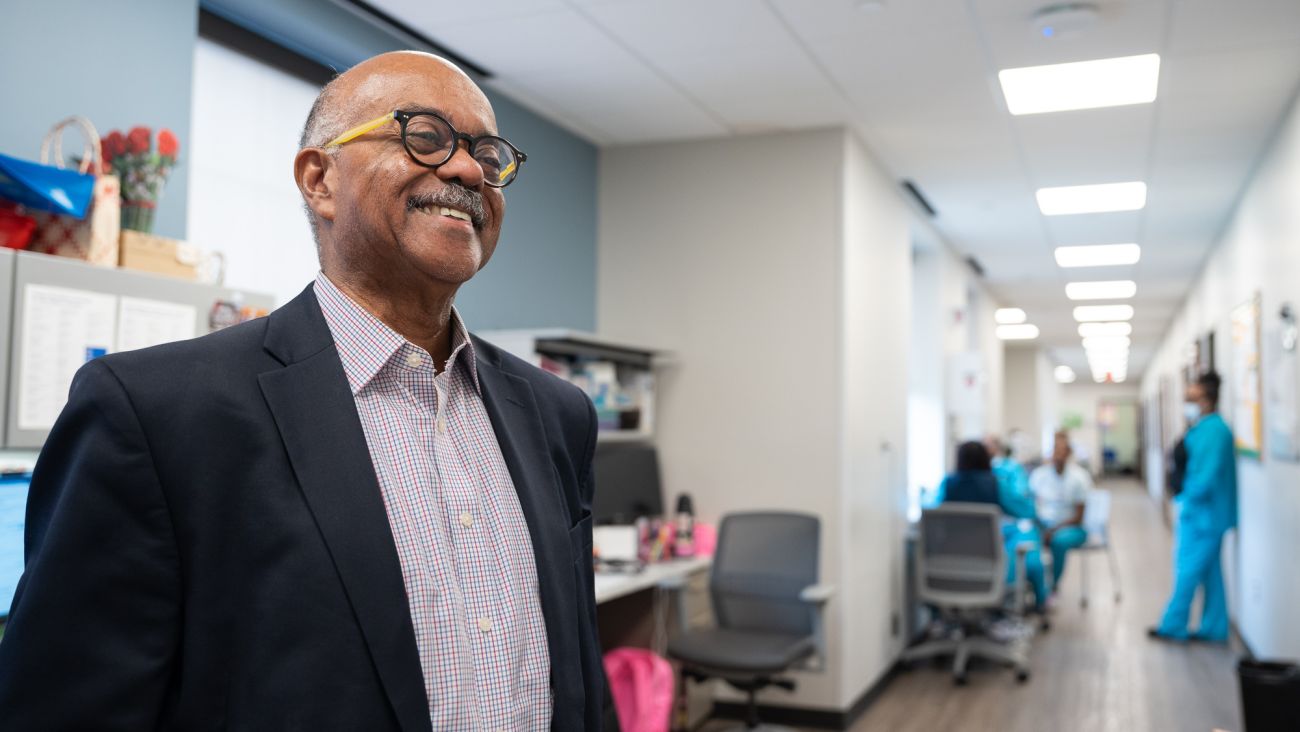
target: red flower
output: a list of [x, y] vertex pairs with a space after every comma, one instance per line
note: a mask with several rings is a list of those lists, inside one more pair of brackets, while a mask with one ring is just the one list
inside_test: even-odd
[[120, 131], [113, 130], [102, 141], [102, 151], [104, 160], [107, 164], [114, 158], [122, 154], [126, 151], [126, 142], [125, 138]]
[[158, 152], [162, 157], [176, 158], [179, 148], [179, 143], [175, 135], [169, 129], [163, 128], [158, 132]]
[[151, 132], [150, 128], [142, 126], [138, 126], [131, 129], [127, 135], [126, 142], [127, 151], [133, 153], [145, 153], [149, 152], [151, 145]]

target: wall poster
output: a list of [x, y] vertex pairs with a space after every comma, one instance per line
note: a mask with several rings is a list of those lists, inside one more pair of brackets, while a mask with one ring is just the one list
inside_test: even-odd
[[1258, 292], [1252, 300], [1237, 307], [1231, 312], [1232, 344], [1232, 387], [1230, 393], [1232, 399], [1231, 422], [1237, 449], [1241, 455], [1258, 459], [1262, 455], [1263, 439], [1261, 338], [1261, 300]]
[[1280, 309], [1275, 327], [1268, 335], [1265, 352], [1268, 359], [1268, 374], [1266, 396], [1267, 439], [1270, 457], [1291, 462], [1300, 462], [1300, 359], [1297, 352], [1300, 339], [1300, 330], [1297, 326], [1295, 311], [1290, 304], [1283, 304]]

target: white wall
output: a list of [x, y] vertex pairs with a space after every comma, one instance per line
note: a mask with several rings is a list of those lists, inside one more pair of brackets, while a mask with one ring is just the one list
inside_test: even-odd
[[187, 240], [207, 250], [224, 252], [227, 264], [226, 284], [235, 288], [274, 294], [277, 307], [298, 294], [315, 276], [318, 269], [316, 250], [291, 169], [301, 128], [318, 91], [314, 85], [202, 37], [195, 48], [191, 142], [182, 154], [190, 168]]
[[[598, 255], [598, 331], [610, 337], [662, 345], [673, 350], [676, 363], [663, 376], [657, 429], [666, 493], [692, 492], [702, 520], [715, 521], [726, 511], [772, 508], [811, 512], [822, 518], [822, 579], [840, 589], [829, 610], [829, 666], [823, 674], [801, 674], [797, 693], [768, 692], [767, 703], [844, 710], [892, 664], [898, 642], [888, 634], [902, 576], [899, 555], [904, 498], [906, 366], [910, 270], [907, 208], [860, 144], [840, 129], [607, 149], [601, 153]], [[728, 185], [718, 184], [718, 171], [727, 171]]]
[[[1076, 450], [1076, 457], [1086, 464], [1094, 475], [1101, 474], [1102, 462], [1101, 430], [1098, 420], [1099, 407], [1104, 403], [1135, 402], [1139, 401], [1139, 390], [1137, 384], [1130, 383], [1116, 384], [1099, 384], [1080, 381], [1063, 387], [1061, 393], [1060, 422], [1068, 415], [1079, 415], [1083, 421], [1082, 427], [1070, 430], [1072, 443]], [[1047, 444], [1045, 451], [1051, 448]]]
[[[1221, 401], [1230, 406], [1232, 395], [1230, 310], [1262, 293], [1263, 334], [1266, 350], [1277, 340], [1276, 314], [1283, 303], [1300, 304], [1300, 167], [1300, 114], [1294, 106], [1248, 187], [1236, 212], [1171, 328], [1143, 382], [1142, 394], [1150, 400], [1158, 394], [1160, 377], [1174, 378], [1181, 367], [1183, 351], [1197, 335], [1212, 329], [1216, 331], [1216, 358], [1227, 387]], [[1238, 555], [1235, 570], [1238, 579], [1233, 604], [1237, 625], [1253, 650], [1260, 655], [1300, 658], [1300, 623], [1295, 622], [1300, 602], [1300, 580], [1295, 568], [1295, 557], [1300, 556], [1300, 465], [1269, 457], [1267, 443], [1262, 460], [1238, 460], [1239, 504]], [[1265, 372], [1265, 382], [1283, 375]]]

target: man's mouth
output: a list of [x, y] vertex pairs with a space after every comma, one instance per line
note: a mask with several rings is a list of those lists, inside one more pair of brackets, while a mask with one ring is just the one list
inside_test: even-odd
[[439, 215], [464, 221], [473, 225], [473, 220], [470, 214], [464, 211], [453, 208], [441, 206], [417, 206], [412, 209], [428, 215]]
[[469, 224], [476, 230], [481, 229], [485, 222], [486, 214], [481, 197], [474, 193], [459, 187], [450, 186], [431, 193], [421, 193], [413, 195], [407, 200], [406, 207], [409, 212], [417, 212], [432, 216], [440, 216]]

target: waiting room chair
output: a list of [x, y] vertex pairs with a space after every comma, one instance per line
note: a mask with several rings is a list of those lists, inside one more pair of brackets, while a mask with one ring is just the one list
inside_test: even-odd
[[[1028, 637], [1018, 637], [1006, 642], [999, 642], [984, 635], [993, 617], [1005, 610], [1007, 599], [1006, 573], [1008, 560], [1004, 547], [1001, 512], [998, 507], [985, 504], [946, 503], [922, 512], [916, 555], [917, 592], [919, 600], [936, 608], [947, 630], [946, 636], [925, 641], [904, 651], [900, 659], [905, 663], [931, 658], [953, 656], [954, 683], [966, 684], [968, 658], [974, 656], [1010, 665], [1015, 669], [1017, 681], [1029, 679]], [[1023, 598], [1024, 577], [1022, 570], [1018, 575], [1016, 598]]]
[[769, 685], [794, 690], [794, 682], [778, 675], [799, 667], [820, 669], [825, 656], [823, 613], [834, 589], [818, 584], [820, 521], [814, 516], [793, 513], [757, 512], [726, 515], [721, 522], [708, 588], [717, 627], [688, 630], [684, 618], [679, 618], [683, 632], [668, 642], [668, 656], [682, 664], [681, 690], [684, 694], [687, 679], [698, 681], [719, 678], [747, 695], [745, 729], [780, 729], [759, 724], [756, 693]]
[[1114, 599], [1117, 604], [1121, 601], [1121, 588], [1117, 562], [1112, 547], [1109, 526], [1111, 507], [1111, 494], [1109, 490], [1094, 489], [1089, 491], [1086, 499], [1083, 526], [1087, 533], [1086, 544], [1072, 551], [1080, 553], [1078, 559], [1081, 581], [1081, 607], [1087, 608], [1089, 599], [1089, 580], [1087, 555], [1102, 550], [1107, 554]]

